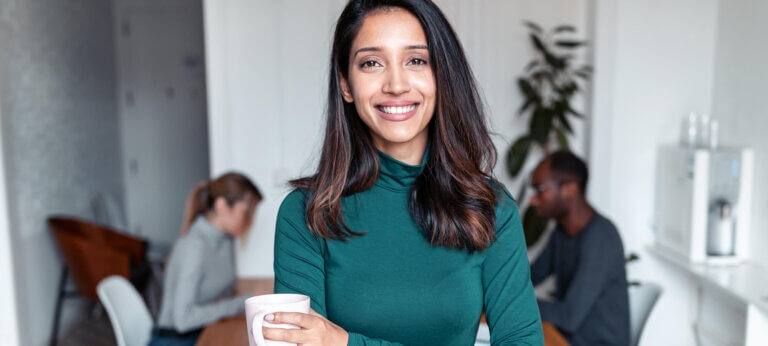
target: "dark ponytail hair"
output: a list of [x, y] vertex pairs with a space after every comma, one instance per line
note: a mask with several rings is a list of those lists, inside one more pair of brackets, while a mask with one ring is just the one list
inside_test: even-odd
[[423, 173], [418, 177], [410, 194], [409, 211], [432, 245], [472, 250], [485, 250], [495, 239], [495, 216], [496, 194], [492, 184], [499, 184], [492, 174], [497, 154], [488, 132], [481, 100], [470, 67], [458, 38], [443, 14], [435, 4], [428, 0], [350, 0], [337, 21], [332, 47], [325, 137], [317, 173], [312, 176], [292, 181], [294, 187], [308, 190], [306, 217], [308, 227], [319, 236], [334, 239], [343, 239], [362, 234], [347, 227], [341, 217], [341, 198], [364, 190], [372, 186], [377, 178], [379, 163], [377, 153], [368, 129], [358, 115], [354, 104], [343, 102], [340, 77], [347, 78], [351, 46], [366, 17], [376, 11], [398, 8], [408, 11], [418, 19], [426, 36], [432, 71], [435, 77], [437, 94], [435, 113], [429, 125], [430, 150]]
[[229, 172], [224, 174], [213, 180], [198, 183], [191, 191], [187, 201], [183, 225], [181, 231], [182, 236], [186, 234], [194, 221], [199, 215], [203, 214], [212, 209], [217, 198], [223, 197], [230, 207], [250, 194], [255, 198], [257, 203], [263, 199], [262, 194], [252, 181], [242, 174], [233, 172]]

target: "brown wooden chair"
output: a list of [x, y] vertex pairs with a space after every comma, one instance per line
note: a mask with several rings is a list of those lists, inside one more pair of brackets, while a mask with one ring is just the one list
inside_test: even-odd
[[[48, 218], [48, 223], [54, 235], [65, 262], [61, 272], [51, 340], [51, 344], [55, 345], [57, 341], [60, 315], [64, 299], [80, 295], [94, 302], [100, 301], [95, 288], [101, 280], [112, 275], [119, 275], [129, 280], [137, 278], [132, 278], [132, 269], [139, 267], [147, 262], [145, 256], [147, 245], [145, 240], [122, 233], [107, 226], [71, 217], [60, 216]], [[66, 291], [66, 285], [70, 275], [74, 281], [77, 291]]]

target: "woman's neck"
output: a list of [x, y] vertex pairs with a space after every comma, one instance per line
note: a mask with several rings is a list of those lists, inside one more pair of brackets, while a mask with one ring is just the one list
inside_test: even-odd
[[428, 139], [428, 134], [426, 130], [423, 133], [416, 136], [410, 141], [403, 143], [399, 143], [387, 142], [380, 138], [374, 137], [374, 143], [378, 150], [397, 160], [410, 165], [421, 165], [426, 148]]

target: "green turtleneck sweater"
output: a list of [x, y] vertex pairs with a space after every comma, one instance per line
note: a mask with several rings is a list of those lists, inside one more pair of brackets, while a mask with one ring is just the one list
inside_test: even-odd
[[409, 192], [424, 167], [408, 165], [379, 152], [380, 170], [375, 186], [342, 199], [342, 217], [351, 230], [367, 232], [362, 236], [340, 241], [321, 238], [310, 233], [305, 222], [305, 191], [295, 190], [285, 198], [279, 210], [276, 226], [274, 268], [276, 293], [300, 293], [311, 297], [311, 308], [349, 332], [349, 345], [474, 345], [481, 312], [485, 311], [491, 334], [491, 345], [543, 345], [540, 317], [531, 282], [524, 238], [518, 209], [502, 188], [497, 190], [498, 200], [496, 208], [496, 241], [482, 253], [431, 246], [412, 218], [407, 207]]

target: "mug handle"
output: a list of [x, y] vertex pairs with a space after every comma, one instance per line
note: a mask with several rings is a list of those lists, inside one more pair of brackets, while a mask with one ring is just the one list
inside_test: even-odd
[[266, 312], [260, 312], [252, 319], [252, 335], [256, 345], [261, 346], [266, 345], [266, 342], [264, 338], [262, 329], [264, 321], [264, 317], [269, 313]]

